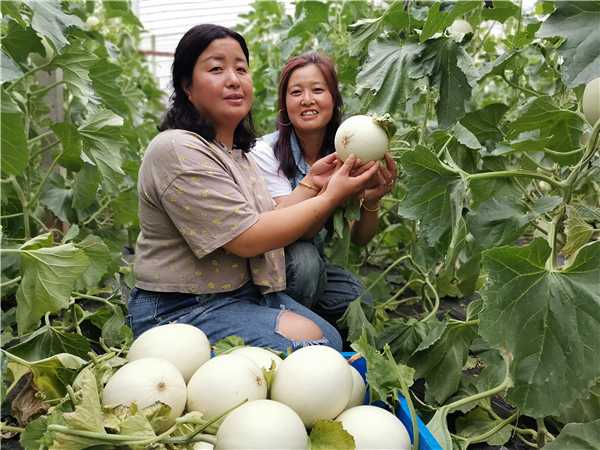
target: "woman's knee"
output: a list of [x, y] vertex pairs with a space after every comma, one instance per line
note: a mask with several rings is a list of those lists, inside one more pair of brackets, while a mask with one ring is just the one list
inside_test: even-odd
[[337, 350], [341, 351], [343, 345], [342, 338], [338, 330], [328, 323], [324, 321], [323, 326], [320, 326], [313, 321], [299, 314], [289, 311], [283, 311], [279, 318], [277, 331], [280, 335], [294, 343], [302, 343], [303, 345], [320, 344], [331, 346]]
[[299, 314], [289, 311], [283, 311], [279, 317], [278, 326], [278, 332], [288, 339], [295, 341], [312, 341], [322, 339], [324, 338], [323, 332], [317, 324], [311, 320]]

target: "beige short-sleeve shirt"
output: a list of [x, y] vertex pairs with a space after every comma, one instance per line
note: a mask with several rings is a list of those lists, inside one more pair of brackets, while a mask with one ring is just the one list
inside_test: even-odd
[[252, 258], [242, 258], [226, 251], [223, 246], [256, 223], [260, 214], [274, 208], [274, 203], [253, 161], [238, 149], [230, 150], [223, 146], [207, 142], [197, 134], [183, 130], [167, 130], [156, 136], [149, 145], [140, 168], [138, 184], [140, 225], [141, 231], [137, 241], [135, 265], [136, 286], [145, 290], [202, 294], [232, 291], [240, 287], [250, 280], [261, 288], [263, 293], [285, 290], [285, 266], [283, 249], [276, 249]]

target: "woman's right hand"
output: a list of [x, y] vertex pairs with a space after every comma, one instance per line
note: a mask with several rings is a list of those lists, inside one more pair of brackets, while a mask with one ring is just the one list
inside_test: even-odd
[[361, 169], [361, 173], [353, 176], [352, 171], [357, 161], [356, 155], [351, 154], [342, 165], [338, 160], [338, 169], [331, 177], [323, 195], [329, 196], [336, 204], [340, 204], [348, 198], [364, 190], [367, 185], [370, 181], [372, 177], [377, 175], [378, 169], [378, 163], [372, 161], [365, 164]]
[[312, 165], [307, 175], [310, 179], [311, 183], [319, 189], [322, 189], [329, 181], [335, 170], [339, 166], [335, 165], [337, 160], [335, 152], [321, 158]]

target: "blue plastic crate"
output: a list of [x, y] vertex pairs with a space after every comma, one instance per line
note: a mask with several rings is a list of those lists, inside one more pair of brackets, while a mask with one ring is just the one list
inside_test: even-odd
[[[419, 450], [442, 450], [442, 448], [419, 417], [417, 418], [418, 429], [419, 433]], [[399, 406], [396, 412], [397, 417], [402, 421], [408, 431], [412, 441], [413, 437], [412, 422], [409, 408], [405, 399], [401, 397]], [[367, 373], [366, 361], [364, 358], [360, 358], [352, 363], [352, 366], [357, 369], [366, 382], [366, 371]], [[343, 356], [348, 359], [356, 353], [353, 352], [342, 352]]]

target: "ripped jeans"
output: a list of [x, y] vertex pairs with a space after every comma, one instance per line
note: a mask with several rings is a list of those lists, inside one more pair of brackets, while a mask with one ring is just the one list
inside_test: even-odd
[[[200, 295], [149, 291], [134, 288], [128, 301], [129, 321], [135, 337], [155, 326], [176, 322], [194, 325], [203, 331], [212, 343], [231, 335], [242, 337], [247, 345], [271, 348], [281, 352], [309, 345], [321, 344], [330, 346], [339, 351], [342, 351], [342, 339], [339, 332], [324, 319], [282, 292], [273, 293], [262, 295], [256, 286], [250, 282], [238, 289], [230, 292]], [[279, 319], [285, 310], [294, 312], [311, 320], [322, 330], [323, 338], [309, 341], [298, 341], [289, 339], [279, 331]]]

